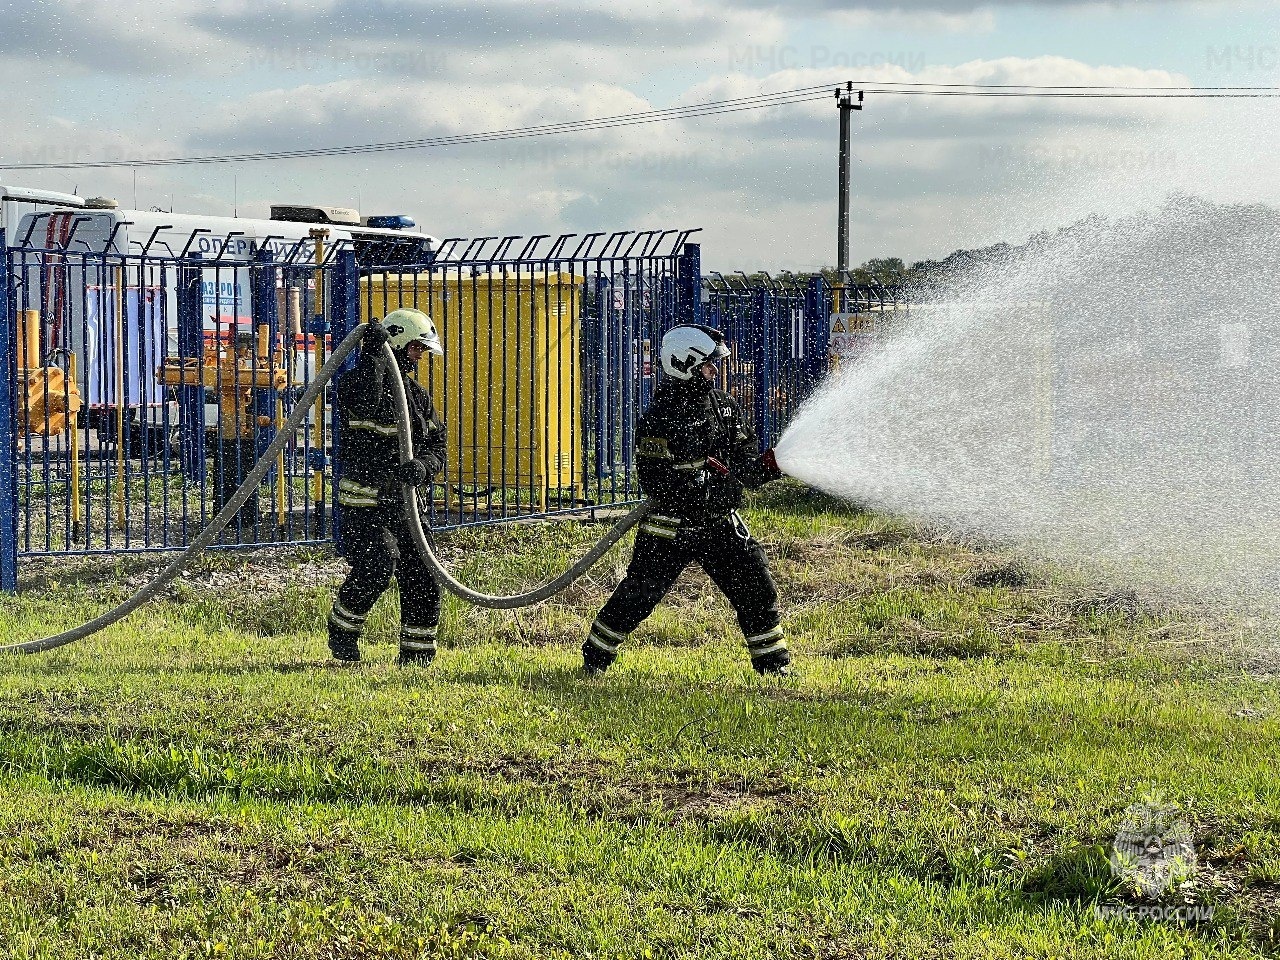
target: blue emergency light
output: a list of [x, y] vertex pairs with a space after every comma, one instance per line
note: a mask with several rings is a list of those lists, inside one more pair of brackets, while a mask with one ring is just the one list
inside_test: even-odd
[[389, 215], [387, 216], [371, 216], [366, 219], [366, 225], [373, 228], [393, 229], [393, 230], [413, 228], [417, 222], [411, 217], [404, 215]]

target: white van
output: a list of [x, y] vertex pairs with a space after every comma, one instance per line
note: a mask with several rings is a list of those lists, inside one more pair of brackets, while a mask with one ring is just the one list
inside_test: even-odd
[[25, 215], [57, 209], [75, 209], [84, 207], [84, 200], [75, 195], [30, 188], [0, 185], [0, 228], [5, 231], [5, 242], [7, 246], [16, 246], [20, 238], [15, 236], [20, 222]]
[[[205, 356], [231, 348], [237, 334], [252, 333], [252, 271], [246, 267], [265, 248], [282, 267], [276, 281], [281, 337], [273, 348], [292, 346], [291, 382], [299, 385], [315, 375], [314, 338], [307, 330], [314, 294], [315, 243], [310, 231], [325, 229], [324, 247], [331, 255], [336, 244], [352, 250], [361, 265], [406, 265], [428, 263], [438, 246], [437, 238], [408, 229], [414, 224], [408, 217], [359, 218], [355, 211], [329, 207], [273, 207], [271, 213], [308, 219], [250, 219], [118, 209], [108, 201], [89, 200], [76, 209], [38, 209], [21, 216], [12, 242], [19, 310], [39, 310], [44, 351], [74, 351], [79, 361], [79, 385], [89, 422], [117, 406], [116, 379], [123, 372], [128, 389], [125, 401], [133, 423], [158, 423], [170, 394], [157, 379], [160, 362], [178, 354], [177, 259], [198, 256], [201, 267], [201, 307]], [[125, 356], [115, 369], [117, 311], [127, 326]], [[207, 395], [206, 422], [216, 422], [216, 398]], [[141, 442], [154, 449], [152, 427], [140, 426]], [[399, 229], [368, 223], [398, 223]], [[114, 423], [114, 416], [102, 418], [106, 427]]]

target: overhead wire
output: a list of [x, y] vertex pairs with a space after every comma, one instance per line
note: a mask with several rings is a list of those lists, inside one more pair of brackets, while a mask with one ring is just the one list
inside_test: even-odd
[[[631, 126], [767, 109], [814, 101], [829, 96], [834, 86], [823, 84], [754, 95], [623, 114], [484, 131], [361, 144], [244, 153], [53, 163], [0, 163], [0, 170], [86, 169], [124, 167], [157, 167], [347, 156], [486, 143], [623, 128]], [[845, 86], [876, 95], [1038, 99], [1173, 99], [1280, 99], [1280, 87], [1218, 86], [971, 84], [916, 81], [846, 81]]]
[[887, 87], [898, 87], [961, 88], [979, 91], [1013, 89], [1036, 91], [1143, 91], [1150, 92], [1173, 91], [1223, 91], [1280, 92], [1280, 86], [1207, 86], [1185, 85], [1133, 85], [1111, 84], [1076, 85], [982, 83], [951, 83], [924, 81], [848, 81], [854, 88]]
[[433, 147], [462, 145], [567, 133], [609, 129], [664, 121], [761, 109], [820, 99], [831, 89], [829, 84], [773, 93], [609, 116], [521, 127], [366, 144], [188, 157], [140, 158], [129, 160], [80, 161], [46, 164], [0, 164], [0, 170], [101, 168], [131, 166], [148, 167], [354, 155]]

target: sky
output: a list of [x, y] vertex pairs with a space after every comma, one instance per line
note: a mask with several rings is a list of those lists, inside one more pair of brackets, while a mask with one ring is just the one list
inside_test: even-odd
[[[426, 0], [219, 0], [218, 4], [152, 0], [5, 0], [0, 10], [0, 162], [35, 164], [202, 155], [382, 142], [608, 116], [819, 85], [881, 82], [1269, 86], [1280, 73], [1280, 3], [1237, 0], [986, 2], [982, 0], [645, 0]], [[405, 213], [438, 238], [697, 227], [707, 269], [811, 270], [835, 262], [838, 116], [831, 96], [800, 104], [611, 130], [360, 156], [158, 168], [0, 171], [2, 183], [116, 197], [124, 207], [263, 217], [273, 202], [356, 206], [363, 215]], [[853, 121], [851, 261], [895, 255], [911, 261], [1001, 241], [1015, 243], [1090, 215], [1135, 216], [1185, 194], [1227, 203], [1280, 202], [1280, 100], [1065, 101], [870, 96]]]

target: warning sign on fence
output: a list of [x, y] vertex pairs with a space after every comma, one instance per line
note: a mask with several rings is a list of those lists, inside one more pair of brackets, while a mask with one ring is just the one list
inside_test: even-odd
[[831, 313], [829, 319], [829, 353], [831, 358], [843, 361], [852, 361], [867, 351], [875, 342], [877, 330], [875, 313]]

